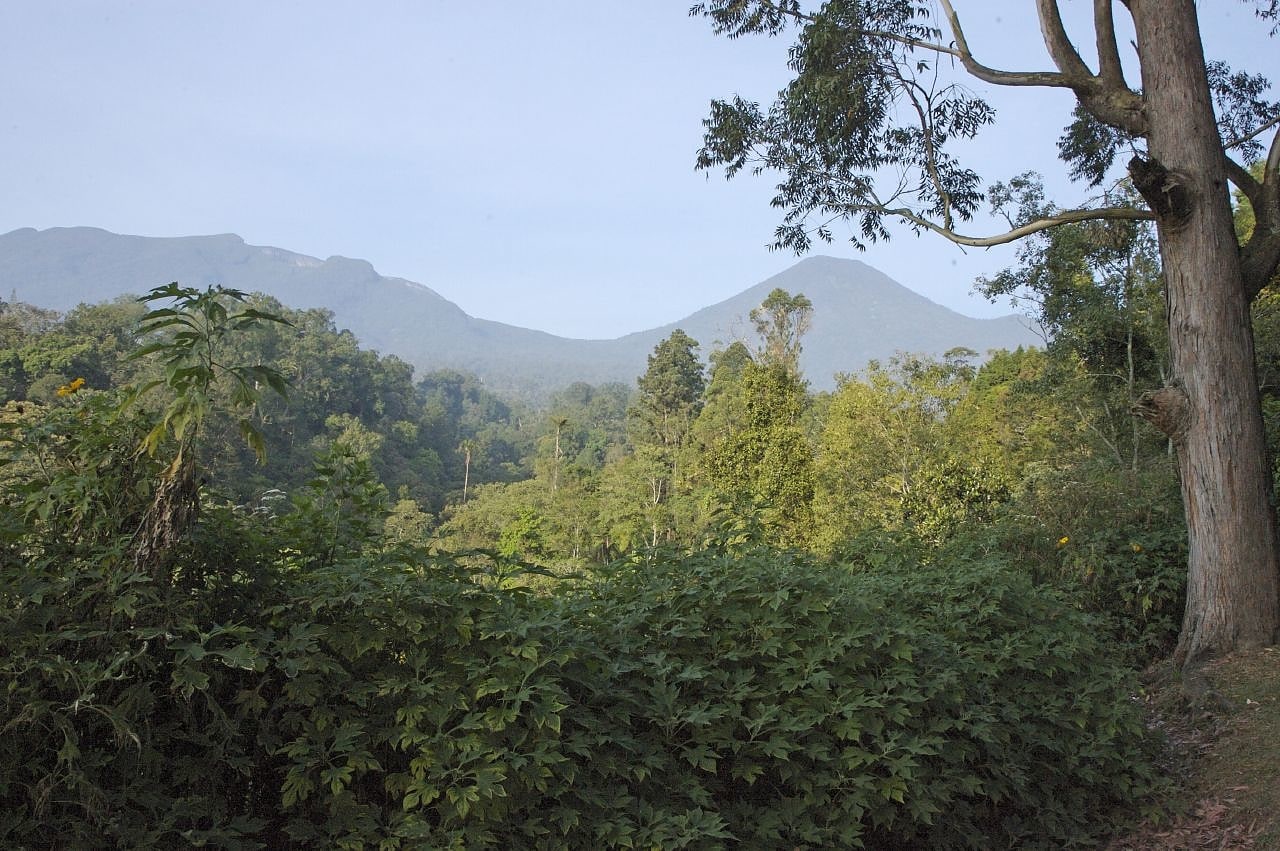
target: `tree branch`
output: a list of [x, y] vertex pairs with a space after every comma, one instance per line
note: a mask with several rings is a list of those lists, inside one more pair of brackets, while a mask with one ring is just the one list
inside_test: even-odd
[[1036, 4], [1045, 45], [1054, 63], [1065, 76], [1074, 80], [1078, 86], [1094, 76], [1071, 42], [1061, 18], [1056, 0], [1037, 0]]
[[942, 236], [955, 244], [973, 247], [990, 247], [1009, 243], [1056, 226], [1094, 220], [1154, 220], [1156, 216], [1152, 212], [1131, 207], [1114, 207], [1070, 210], [1043, 217], [1003, 233], [987, 237], [977, 237], [960, 234], [922, 217], [906, 208], [888, 209], [878, 208], [886, 214], [897, 217]]
[[1263, 182], [1267, 185], [1274, 185], [1280, 187], [1280, 141], [1280, 130], [1273, 137], [1264, 168]]
[[941, 0], [941, 4], [947, 16], [956, 44], [956, 48], [942, 51], [959, 59], [967, 72], [978, 79], [991, 84], [1006, 86], [1035, 86], [1071, 88], [1074, 83], [1063, 74], [1056, 72], [1011, 72], [998, 70], [982, 64], [977, 61], [970, 50], [958, 17], [953, 8], [950, 0]]
[[962, 58], [960, 49], [921, 40], [882, 30], [858, 30], [860, 35], [867, 37], [885, 39], [906, 46], [952, 56], [956, 58]]
[[1262, 184], [1254, 178], [1250, 171], [1230, 157], [1224, 157], [1228, 178], [1246, 198], [1255, 209], [1262, 201]]
[[[1243, 281], [1247, 297], [1252, 299], [1272, 280], [1280, 266], [1280, 131], [1273, 139], [1263, 170], [1262, 181], [1256, 181], [1249, 172], [1226, 157], [1229, 174], [1253, 207], [1255, 222], [1253, 234], [1240, 251]], [[1244, 172], [1243, 176], [1237, 179], [1238, 172]]]
[[1280, 126], [1280, 115], [1261, 125], [1251, 132], [1246, 135], [1224, 142], [1223, 146], [1225, 151], [1237, 147], [1259, 136], [1271, 128]]
[[[934, 135], [930, 115], [931, 111], [924, 107], [929, 104], [929, 94], [914, 80], [908, 81], [894, 68], [892, 72], [899, 81], [917, 114], [922, 132], [922, 139], [925, 149], [925, 160], [924, 167], [942, 204], [943, 225], [949, 230], [952, 226], [952, 221], [950, 197], [938, 172], [937, 165], [937, 152], [933, 141]], [[914, 91], [919, 91], [926, 100], [926, 104], [922, 106]]]
[[1089, 69], [1070, 40], [1061, 18], [1057, 0], [1037, 0], [1037, 9], [1046, 46], [1054, 62], [1085, 109], [1100, 121], [1136, 137], [1145, 136], [1147, 123], [1143, 109], [1143, 98], [1128, 87], [1124, 80], [1115, 38], [1114, 21], [1110, 0], [1094, 0], [1096, 40], [1098, 46], [1101, 75], [1095, 75]]
[[1107, 87], [1124, 86], [1123, 68], [1116, 39], [1112, 0], [1094, 0], [1094, 13], [1095, 33], [1099, 62], [1099, 75]]

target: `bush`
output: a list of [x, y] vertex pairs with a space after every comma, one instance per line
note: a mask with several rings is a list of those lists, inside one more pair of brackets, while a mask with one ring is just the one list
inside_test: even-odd
[[547, 596], [479, 585], [454, 561], [401, 551], [282, 578], [259, 623], [215, 626], [181, 616], [167, 628], [137, 623], [106, 642], [103, 628], [61, 623], [29, 640], [10, 659], [24, 668], [6, 694], [7, 727], [0, 784], [7, 814], [0, 832], [9, 843], [136, 847], [203, 842], [221, 847], [588, 848], [1060, 847], [1089, 839], [1107, 808], [1141, 794], [1152, 784], [1145, 739], [1123, 669], [1108, 657], [1089, 621], [998, 564], [964, 564], [909, 573], [856, 574], [758, 555], [740, 558], [712, 555], [614, 567], [593, 581]]
[[569, 604], [593, 651], [569, 669], [578, 685], [566, 744], [586, 756], [573, 792], [581, 827], [570, 835], [570, 847], [712, 847], [791, 848], [870, 847], [984, 848], [1037, 845], [1059, 847], [1089, 840], [1107, 809], [1145, 791], [1152, 781], [1147, 743], [1125, 670], [1108, 653], [1093, 624], [1013, 571], [997, 564], [977, 563], [908, 572], [859, 574], [787, 562], [763, 554], [732, 559], [707, 554], [684, 560], [619, 567]]
[[1144, 664], [1167, 653], [1175, 645], [1184, 608], [1187, 571], [1187, 533], [1173, 464], [1157, 461], [1139, 472], [1104, 467], [1084, 468], [1036, 480], [1002, 518], [953, 542], [948, 551], [1000, 553], [1022, 565], [1035, 580], [1058, 588], [1073, 607], [1099, 616], [1112, 639], [1135, 663]]
[[1, 498], [6, 521], [0, 532], [0, 838], [5, 847], [172, 847], [205, 843], [231, 847], [266, 824], [246, 804], [257, 764], [252, 720], [235, 699], [240, 690], [253, 687], [261, 664], [246, 643], [253, 631], [235, 621], [272, 606], [271, 590], [263, 584], [262, 552], [251, 547], [252, 539], [229, 534], [224, 541], [240, 560], [219, 560], [206, 574], [196, 566], [211, 559], [185, 546], [176, 561], [183, 566], [163, 582], [136, 563], [132, 536], [151, 501], [151, 484], [162, 466], [135, 452], [150, 424], [118, 412], [113, 398], [104, 394], [78, 399], [74, 404], [6, 421], [0, 456], [6, 464]]
[[446, 556], [383, 543], [361, 513], [382, 511], [363, 466], [334, 464], [296, 497], [287, 523], [266, 512], [208, 503], [157, 572], [141, 565], [131, 539], [164, 473], [133, 448], [148, 426], [88, 400], [9, 428], [0, 556], [0, 838], [7, 847], [438, 848], [917, 848], [1061, 847], [1091, 841], [1109, 807], [1139, 796], [1153, 784], [1146, 740], [1124, 668], [1109, 655], [1099, 623], [996, 559], [960, 557], [927, 567], [900, 553], [872, 570], [827, 567], [745, 546], [617, 564], [538, 593], [505, 585]]

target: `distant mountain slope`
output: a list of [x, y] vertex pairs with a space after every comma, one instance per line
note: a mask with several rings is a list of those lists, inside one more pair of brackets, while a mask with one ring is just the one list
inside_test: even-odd
[[804, 342], [803, 366], [815, 389], [832, 388], [834, 373], [858, 371], [872, 358], [886, 359], [899, 351], [938, 354], [959, 345], [979, 351], [1037, 343], [1035, 337], [1016, 316], [987, 320], [968, 318], [919, 296], [862, 262], [813, 256], [729, 299], [669, 325], [610, 340], [576, 340], [472, 317], [428, 287], [402, 279], [379, 276], [368, 261], [334, 257], [323, 260], [275, 248], [248, 245], [236, 235], [159, 238], [118, 235], [94, 228], [55, 228], [46, 230], [22, 229], [0, 236], [0, 295], [59, 310], [141, 292], [173, 280], [195, 287], [217, 284], [269, 294], [291, 307], [332, 309], [339, 328], [349, 328], [365, 346], [397, 355], [421, 369], [457, 368], [479, 374], [493, 389], [535, 399], [572, 382], [632, 381], [645, 370], [647, 354], [677, 326], [702, 343], [704, 357], [715, 345], [752, 337], [746, 315], [775, 287], [806, 294], [815, 305], [812, 327]]

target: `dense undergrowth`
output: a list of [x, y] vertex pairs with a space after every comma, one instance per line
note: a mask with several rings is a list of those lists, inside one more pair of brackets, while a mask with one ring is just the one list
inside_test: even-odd
[[[926, 566], [894, 560], [877, 569], [817, 565], [785, 554], [728, 545], [619, 563], [535, 592], [424, 549], [385, 546], [371, 524], [354, 524], [370, 480], [359, 464], [330, 463], [287, 518], [211, 502], [161, 572], [139, 566], [124, 531], [148, 510], [161, 462], [120, 451], [147, 423], [117, 418], [90, 441], [39, 420], [10, 444], [49, 465], [8, 501], [0, 589], [4, 735], [0, 739], [0, 838], [8, 847], [329, 847], [536, 848], [1059, 847], [1093, 840], [1109, 809], [1152, 788], [1149, 743], [1131, 698], [1133, 684], [1093, 621], [994, 556]], [[99, 416], [89, 401], [55, 415], [82, 421]]]
[[[903, 539], [867, 540], [844, 561], [823, 564], [728, 533], [694, 550], [652, 550], [571, 576], [524, 581], [521, 567], [498, 555], [457, 557], [385, 535], [386, 497], [367, 460], [336, 443], [305, 487], [253, 506], [220, 497], [201, 482], [195, 449], [202, 415], [218, 403], [217, 382], [234, 379], [231, 399], [253, 443], [257, 367], [225, 374], [209, 343], [225, 329], [259, 320], [204, 304], [206, 325], [153, 349], [168, 357], [160, 405], [67, 385], [54, 406], [10, 405], [3, 416], [0, 571], [0, 843], [11, 848], [842, 848], [1067, 847], [1095, 843], [1116, 807], [1140, 799], [1156, 786], [1152, 745], [1132, 696], [1136, 688], [1108, 621], [1049, 582], [1075, 569], [1063, 550], [1019, 553], [1013, 532], [997, 547], [959, 538], [941, 550]], [[1132, 599], [1123, 570], [1104, 579]]]
[[619, 565], [546, 594], [483, 585], [451, 559], [406, 551], [369, 553], [308, 570], [282, 561], [233, 565], [239, 575], [208, 595], [159, 586], [101, 553], [74, 562], [7, 564], [4, 572], [5, 734], [0, 743], [1, 836], [9, 847], [160, 847], [191, 843], [217, 847], [708, 848], [1061, 846], [1090, 839], [1108, 808], [1142, 794], [1152, 783], [1147, 740], [1130, 696], [1133, 685], [1085, 619], [999, 564], [955, 564], [948, 570], [876, 574], [817, 567], [767, 553], [701, 555]]

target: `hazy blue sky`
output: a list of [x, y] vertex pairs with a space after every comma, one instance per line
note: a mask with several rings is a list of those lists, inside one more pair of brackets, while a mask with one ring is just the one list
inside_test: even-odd
[[[769, 179], [708, 177], [692, 169], [709, 100], [738, 94], [765, 101], [785, 82], [785, 41], [717, 39], [703, 20], [685, 16], [690, 0], [487, 2], [288, 0], [3, 0], [0, 4], [0, 230], [85, 225], [152, 237], [236, 232], [248, 241], [318, 256], [342, 255], [370, 260], [381, 273], [423, 282], [476, 316], [578, 337], [609, 337], [662, 324], [736, 293], [795, 262], [794, 256], [765, 249], [776, 222]], [[1077, 200], [1052, 158], [1071, 103], [1062, 93], [1025, 90], [992, 95], [1002, 115], [972, 151], [974, 167], [989, 181], [1035, 167], [1047, 174], [1061, 204]], [[964, 253], [938, 238], [905, 233], [862, 256], [840, 240], [821, 252], [860, 258], [936, 301], [976, 316], [1008, 312], [969, 295], [973, 277], [1011, 263], [1012, 250]], [[979, 59], [1016, 71], [1048, 68], [1030, 0], [958, 0], [957, 5]], [[1201, 2], [1209, 54], [1280, 79], [1280, 41], [1269, 42], [1247, 5], [1231, 0]], [[1089, 15], [1087, 0], [1063, 0], [1069, 16]]]

